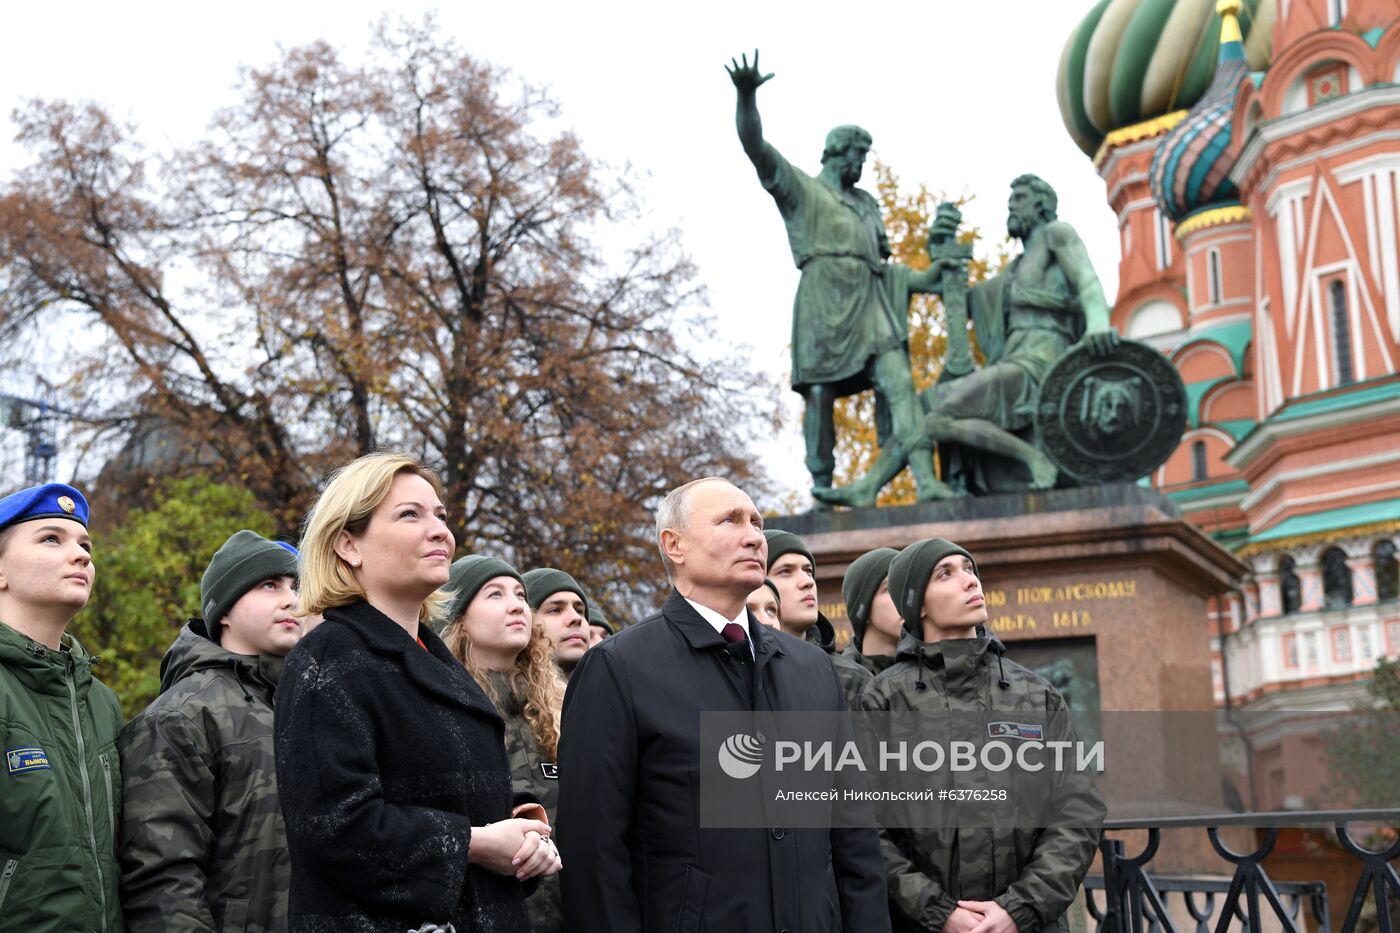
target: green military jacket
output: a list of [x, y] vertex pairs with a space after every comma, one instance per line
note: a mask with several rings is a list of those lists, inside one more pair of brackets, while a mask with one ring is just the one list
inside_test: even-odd
[[122, 731], [119, 745], [125, 779], [125, 810], [119, 847], [126, 918], [131, 933], [229, 931], [268, 933], [286, 930], [290, 869], [285, 826], [277, 793], [273, 725], [273, 701], [284, 658], [236, 656], [205, 636], [204, 622], [195, 619], [182, 629], [162, 661], [162, 693]]
[[[941, 931], [957, 900], [994, 900], [1006, 910], [1022, 933], [1064, 928], [1064, 917], [1092, 861], [1099, 838], [1099, 830], [1069, 827], [1100, 826], [1106, 810], [1090, 781], [1067, 782], [1050, 806], [1067, 825], [1043, 829], [1017, 828], [881, 828], [880, 834], [895, 930]], [[928, 713], [1004, 711], [1043, 715], [1067, 710], [1063, 698], [1044, 678], [1004, 657], [1004, 645], [993, 636], [941, 641], [925, 646], [907, 632], [898, 647], [895, 664], [876, 677], [859, 700], [860, 709], [871, 711], [918, 711]], [[1074, 740], [1073, 728], [1066, 717], [1051, 717], [1049, 740]]]
[[[895, 663], [895, 657], [886, 655], [868, 656], [860, 651], [852, 640], [841, 653], [843, 657], [870, 672], [873, 678], [887, 669]], [[852, 699], [850, 705], [852, 709], [857, 708], [856, 700]]]
[[121, 806], [119, 765], [115, 745], [122, 719], [116, 695], [91, 675], [95, 662], [70, 635], [64, 635], [62, 650], [54, 651], [0, 623], [0, 752], [5, 756], [0, 771], [0, 931], [74, 930], [119, 933], [124, 929], [118, 895], [118, 871], [114, 839]]
[[[511, 768], [512, 791], [517, 803], [526, 799], [543, 804], [552, 826], [557, 814], [558, 790], [558, 765], [542, 751], [524, 715], [524, 701], [513, 694], [504, 674], [492, 671], [488, 676], [505, 726], [505, 742]], [[525, 900], [533, 933], [561, 933], [563, 926], [562, 898], [559, 878], [557, 874], [540, 878], [538, 886]]]

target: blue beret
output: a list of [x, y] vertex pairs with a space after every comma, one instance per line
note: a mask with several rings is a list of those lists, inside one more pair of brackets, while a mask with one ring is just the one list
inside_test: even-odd
[[86, 527], [89, 514], [88, 504], [82, 493], [70, 486], [57, 482], [28, 488], [12, 494], [0, 500], [0, 530], [22, 522], [46, 518], [64, 518], [79, 522]]

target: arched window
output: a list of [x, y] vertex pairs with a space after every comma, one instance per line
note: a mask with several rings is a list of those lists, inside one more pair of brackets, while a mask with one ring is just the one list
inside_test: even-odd
[[1353, 600], [1353, 590], [1352, 571], [1347, 563], [1346, 554], [1341, 548], [1332, 548], [1324, 554], [1321, 561], [1325, 609], [1340, 609], [1351, 605]]
[[1222, 282], [1221, 263], [1219, 249], [1211, 248], [1208, 253], [1208, 297], [1210, 305], [1219, 305], [1222, 301]]
[[1378, 541], [1373, 550], [1373, 557], [1377, 596], [1378, 600], [1394, 600], [1400, 597], [1400, 565], [1397, 561], [1396, 546], [1390, 539]]
[[1280, 561], [1278, 570], [1281, 601], [1283, 614], [1290, 614], [1298, 611], [1301, 604], [1301, 584], [1296, 572], [1296, 562], [1290, 555]]
[[1201, 440], [1193, 441], [1192, 449], [1193, 481], [1205, 480], [1208, 476], [1207, 450], [1205, 442]]
[[1171, 264], [1172, 254], [1170, 225], [1166, 217], [1160, 210], [1155, 210], [1154, 214], [1157, 252], [1156, 257], [1158, 270], [1166, 270]]
[[1345, 283], [1340, 279], [1334, 279], [1329, 283], [1328, 288], [1336, 369], [1336, 384], [1341, 385], [1349, 384], [1355, 381], [1351, 346], [1350, 327], [1347, 305]]

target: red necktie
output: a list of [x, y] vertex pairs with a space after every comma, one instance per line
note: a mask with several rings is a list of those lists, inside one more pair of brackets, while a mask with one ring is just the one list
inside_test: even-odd
[[743, 642], [747, 641], [747, 634], [743, 627], [734, 622], [730, 622], [721, 630], [721, 634], [725, 641], [731, 644]]

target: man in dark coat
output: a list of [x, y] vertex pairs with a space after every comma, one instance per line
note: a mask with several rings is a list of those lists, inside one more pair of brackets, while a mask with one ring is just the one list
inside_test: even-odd
[[582, 657], [565, 698], [560, 756], [559, 846], [568, 870], [562, 873], [567, 933], [694, 933], [702, 929], [732, 933], [839, 933], [887, 933], [890, 928], [877, 836], [873, 829], [786, 829], [782, 825], [727, 829], [701, 828], [699, 774], [702, 757], [716, 752], [699, 746], [701, 711], [840, 711], [846, 707], [832, 664], [820, 649], [760, 624], [745, 608], [745, 597], [764, 582], [767, 546], [759, 513], [748, 496], [722, 479], [708, 478], [674, 489], [662, 502], [657, 515], [659, 546], [673, 589], [662, 612], [605, 640]]

